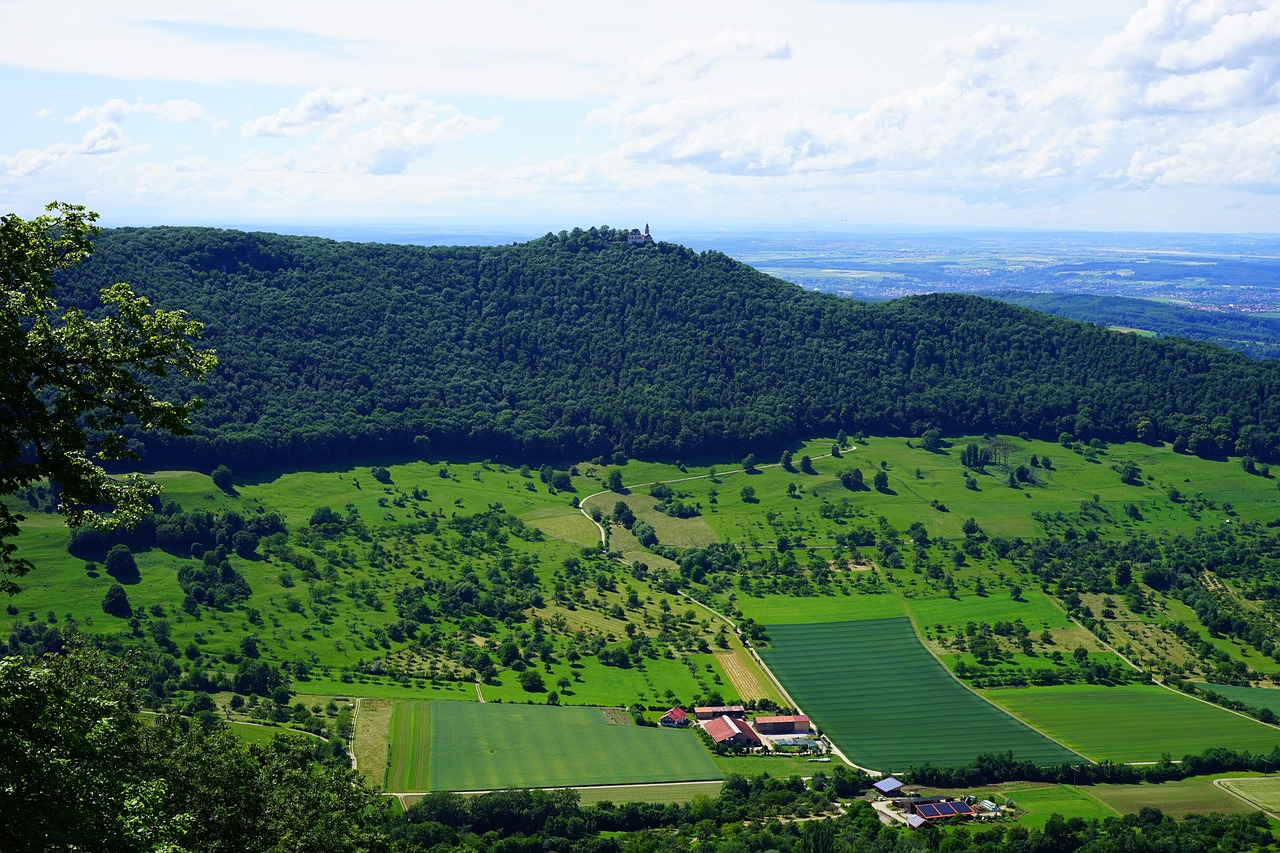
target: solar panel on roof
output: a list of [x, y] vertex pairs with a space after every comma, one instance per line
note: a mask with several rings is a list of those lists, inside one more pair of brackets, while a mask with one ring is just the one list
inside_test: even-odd
[[966, 803], [962, 801], [957, 801], [954, 805], [956, 815], [970, 815], [974, 814], [972, 808]]

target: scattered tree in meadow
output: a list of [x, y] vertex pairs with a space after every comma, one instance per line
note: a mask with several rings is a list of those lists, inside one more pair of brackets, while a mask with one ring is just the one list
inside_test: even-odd
[[219, 464], [213, 471], [211, 477], [213, 484], [222, 491], [229, 494], [233, 491], [234, 487], [233, 475], [231, 469], [223, 464]]
[[131, 615], [132, 609], [125, 590], [121, 584], [113, 583], [108, 589], [102, 601], [102, 610], [107, 614], [123, 618]]

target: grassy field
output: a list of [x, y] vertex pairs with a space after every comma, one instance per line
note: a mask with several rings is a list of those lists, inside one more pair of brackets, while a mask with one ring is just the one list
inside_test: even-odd
[[974, 796], [977, 800], [991, 800], [1003, 808], [1011, 800], [1020, 826], [1043, 828], [1051, 816], [1056, 813], [1066, 818], [1099, 819], [1114, 816], [1118, 813], [1111, 805], [1098, 797], [1094, 788], [1031, 782], [1017, 782], [981, 788], [940, 789], [924, 788], [919, 789], [922, 795]]
[[1233, 778], [1222, 780], [1221, 784], [1230, 791], [1244, 797], [1259, 808], [1273, 812], [1280, 811], [1280, 777], [1268, 776], [1269, 777]]
[[1217, 693], [1227, 698], [1242, 702], [1249, 706], [1259, 708], [1267, 708], [1280, 715], [1280, 689], [1256, 687], [1248, 687], [1210, 683], [1197, 683], [1197, 687]]
[[1079, 760], [1077, 756], [1015, 720], [959, 685], [919, 642], [907, 618], [804, 625], [771, 625], [772, 646], [762, 651], [766, 661], [807, 714], [855, 762], [878, 770], [899, 771], [927, 762], [942, 765], [964, 764], [983, 752], [1010, 750], [1018, 757], [1044, 763]]
[[388, 698], [361, 698], [355, 721], [355, 730], [351, 746], [356, 758], [357, 769], [371, 784], [380, 787], [386, 784], [389, 767], [389, 747], [393, 722], [394, 701]]
[[[1248, 813], [1256, 810], [1214, 785], [1214, 777], [1194, 777], [1186, 779], [1158, 784], [1120, 785], [1107, 784], [1092, 786], [1087, 790], [1123, 814], [1137, 813], [1143, 806], [1153, 806], [1176, 818], [1189, 814], [1231, 813]], [[1273, 786], [1276, 795], [1280, 795], [1280, 787]], [[1258, 778], [1257, 782], [1280, 781]], [[1255, 780], [1240, 780], [1247, 783]]]
[[1119, 762], [1156, 761], [1165, 753], [1177, 758], [1213, 747], [1268, 751], [1280, 742], [1279, 730], [1153, 685], [1132, 685], [1112, 688], [1090, 685], [1068, 685], [1053, 687], [985, 691], [985, 695], [1010, 712], [1094, 760], [1110, 760]]
[[[394, 702], [390, 720], [390, 761], [386, 776], [386, 789], [392, 791], [432, 791], [431, 780], [434, 709], [437, 705], [444, 707], [454, 703], [437, 703], [429, 701], [398, 700]], [[456, 703], [461, 707], [469, 707], [461, 703]]]
[[693, 732], [610, 724], [599, 709], [487, 703], [422, 703], [399, 701], [393, 716], [391, 769], [387, 788], [397, 791], [455, 790], [486, 790], [513, 787], [543, 787], [714, 780], [723, 776]]
[[688, 803], [696, 794], [714, 798], [718, 796], [724, 783], [719, 781], [670, 784], [592, 787], [578, 788], [581, 805], [585, 806], [607, 801], [616, 804], [631, 802], [658, 803]]
[[256, 725], [230, 721], [225, 724], [231, 732], [247, 743], [254, 744], [268, 744], [278, 735], [291, 735], [301, 737], [309, 737], [280, 727]]
[[905, 615], [905, 610], [902, 601], [889, 591], [876, 594], [836, 594], [821, 596], [797, 597], [775, 594], [760, 596], [740, 596], [736, 604], [744, 615], [761, 623], [770, 625], [879, 619]]

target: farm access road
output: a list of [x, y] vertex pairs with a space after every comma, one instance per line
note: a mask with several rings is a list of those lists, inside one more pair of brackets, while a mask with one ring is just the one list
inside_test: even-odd
[[[728, 617], [681, 591], [682, 596], [694, 605], [703, 609], [726, 624], [740, 640], [744, 648], [770, 680], [784, 698], [798, 713], [803, 713], [798, 704], [752, 646], [741, 639], [737, 625]], [[604, 490], [586, 496], [579, 501], [579, 512], [600, 531], [602, 547], [608, 542], [606, 528], [594, 519], [585, 508], [587, 501], [611, 493], [611, 490]], [[875, 777], [883, 776], [883, 772], [860, 766], [853, 762], [828, 738], [823, 737], [824, 741], [831, 752], [841, 759], [845, 764]], [[627, 490], [646, 486], [674, 483], [711, 478], [711, 473], [671, 479], [624, 485]], [[714, 475], [723, 476], [746, 472], [745, 467]], [[783, 467], [780, 462], [767, 465], [760, 465], [755, 468]], [[829, 458], [832, 454], [823, 454], [811, 458], [816, 459]], [[858, 450], [856, 445], [850, 445], [848, 451]]]

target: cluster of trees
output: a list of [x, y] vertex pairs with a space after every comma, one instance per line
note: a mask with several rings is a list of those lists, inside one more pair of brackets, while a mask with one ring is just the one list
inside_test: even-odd
[[1056, 437], [1182, 441], [1193, 452], [1276, 458], [1280, 368], [1208, 345], [1127, 336], [975, 297], [937, 294], [869, 305], [800, 289], [769, 278], [717, 252], [696, 253], [670, 244], [627, 248], [610, 228], [577, 229], [516, 246], [435, 248], [337, 243], [320, 239], [189, 228], [117, 229], [98, 236], [93, 257], [59, 276], [68, 303], [88, 306], [103, 283], [129, 278], [159, 305], [182, 306], [207, 322], [206, 339], [219, 350], [220, 366], [200, 381], [158, 378], [160, 389], [204, 396], [194, 438], [144, 437], [149, 463], [244, 467], [320, 461], [359, 454], [469, 448], [533, 459], [672, 455], [748, 448], [842, 428], [902, 434], [1003, 432]]
[[312, 744], [281, 737], [266, 745], [248, 746], [215, 721], [207, 728], [173, 716], [154, 717], [144, 722], [133, 703], [133, 673], [122, 663], [81, 649], [69, 654], [38, 659], [0, 658], [0, 847], [8, 851], [93, 850], [132, 851], [177, 850], [388, 851], [384, 802], [349, 768], [316, 761]]
[[1034, 781], [1084, 785], [1157, 783], [1204, 775], [1245, 771], [1268, 772], [1280, 765], [1280, 746], [1267, 754], [1223, 748], [1211, 748], [1197, 755], [1187, 754], [1177, 763], [1167, 757], [1153, 764], [1119, 764], [1111, 762], [1047, 765], [1038, 765], [1031, 761], [1015, 758], [1011, 751], [981, 755], [968, 765], [945, 767], [926, 765], [913, 766], [901, 779], [913, 785], [946, 788], [980, 787], [1010, 781]]

